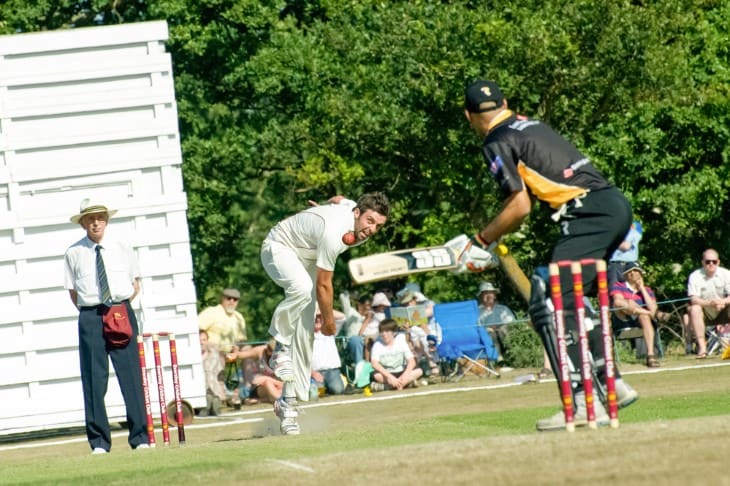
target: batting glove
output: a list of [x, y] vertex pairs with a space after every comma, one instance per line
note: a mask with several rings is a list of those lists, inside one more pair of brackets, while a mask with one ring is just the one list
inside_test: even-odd
[[482, 246], [482, 242], [476, 237], [469, 238], [465, 235], [460, 235], [445, 244], [455, 251], [459, 265], [455, 270], [455, 273], [461, 273], [468, 271], [476, 273], [499, 266], [499, 260], [496, 254], [491, 250], [497, 245], [496, 241], [486, 248]]
[[465, 250], [470, 243], [469, 237], [465, 234], [461, 234], [445, 243], [445, 246], [449, 248], [453, 251], [456, 256], [458, 260]]

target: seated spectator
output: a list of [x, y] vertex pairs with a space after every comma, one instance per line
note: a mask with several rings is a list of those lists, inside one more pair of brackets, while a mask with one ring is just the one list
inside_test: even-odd
[[431, 357], [429, 342], [430, 337], [437, 347], [439, 342], [439, 338], [442, 334], [440, 328], [433, 317], [433, 312], [431, 306], [431, 317], [429, 318], [424, 304], [427, 300], [421, 295], [424, 299], [419, 303], [417, 293], [408, 290], [405, 294], [401, 294], [401, 299], [399, 303], [403, 307], [414, 307], [420, 305], [424, 306], [424, 316], [427, 319], [418, 324], [414, 324], [408, 321], [401, 325], [401, 329], [405, 334], [408, 342], [419, 366], [427, 377], [433, 374], [438, 374], [438, 365]]
[[[425, 307], [425, 314], [428, 320], [428, 328], [423, 328], [427, 333], [436, 337], [438, 345], [442, 340], [442, 331], [434, 317], [434, 302], [423, 294], [419, 284], [414, 282], [409, 282], [396, 294], [400, 305], [406, 305], [402, 303], [407, 301], [411, 305], [421, 305]], [[411, 297], [406, 297], [410, 293]], [[410, 301], [415, 301], [415, 304]]]
[[385, 319], [380, 323], [379, 328], [380, 337], [373, 345], [371, 353], [371, 364], [374, 370], [371, 375], [371, 391], [379, 391], [390, 389], [402, 390], [407, 386], [417, 386], [416, 382], [423, 374], [422, 369], [416, 366], [416, 360], [406, 341], [405, 335], [400, 333], [396, 335], [397, 325], [393, 319]]
[[[427, 346], [426, 337], [430, 334], [427, 320], [419, 325], [413, 325], [410, 321], [401, 326], [401, 330], [402, 330], [408, 333], [407, 338], [410, 340], [414, 350], [418, 352], [425, 352]], [[398, 303], [400, 307], [416, 307], [418, 304], [417, 298], [413, 292], [410, 291], [402, 295]], [[425, 308], [424, 309], [421, 318], [425, 318]]]
[[720, 266], [719, 254], [716, 250], [709, 248], [703, 252], [701, 268], [694, 271], [690, 274], [688, 281], [688, 295], [690, 302], [688, 308], [689, 324], [697, 342], [697, 359], [703, 359], [707, 357], [707, 345], [705, 335], [705, 325], [720, 325], [730, 323], [730, 271]]
[[427, 335], [428, 349], [428, 364], [430, 367], [430, 376], [436, 376], [440, 375], [440, 365], [441, 361], [440, 356], [438, 352], [438, 345], [436, 337], [432, 335]]
[[206, 408], [199, 411], [199, 416], [220, 415], [222, 403], [226, 400], [226, 392], [225, 387], [221, 379], [224, 365], [223, 358], [219, 351], [217, 346], [208, 341], [208, 333], [203, 330], [199, 330], [199, 339], [201, 347], [201, 354], [205, 380], [206, 392]]
[[639, 256], [638, 246], [643, 234], [643, 227], [639, 221], [634, 220], [624, 239], [609, 259], [607, 273], [609, 288], [619, 281], [624, 281], [624, 274], [627, 269], [634, 265], [638, 264]]
[[[334, 336], [326, 336], [321, 333], [322, 317], [318, 308], [315, 320], [315, 330], [311, 364], [312, 368], [311, 374], [312, 382], [310, 393], [310, 399], [316, 399], [319, 395], [319, 389], [324, 388], [326, 392], [331, 395], [338, 395], [343, 393], [345, 388], [341, 373], [341, 361]], [[335, 319], [338, 320], [338, 313], [342, 318], [341, 313], [335, 311]]]
[[261, 402], [273, 403], [281, 396], [283, 384], [280, 380], [276, 378], [269, 364], [276, 342], [272, 339], [266, 344], [254, 346], [246, 346], [234, 353], [230, 353], [225, 357], [230, 360], [235, 359], [241, 360], [241, 367], [243, 371], [244, 381], [243, 385], [246, 395], [245, 404], [252, 405]]
[[385, 294], [381, 292], [377, 292], [373, 295], [372, 306], [373, 316], [367, 323], [363, 322], [361, 334], [365, 340], [365, 348], [364, 359], [370, 362], [370, 350], [373, 344], [378, 337], [379, 324], [387, 317], [385, 313], [387, 308], [391, 307], [391, 303]]
[[[222, 291], [218, 305], [205, 308], [198, 316], [199, 324], [199, 329], [207, 332], [209, 342], [217, 346], [222, 354], [235, 353], [239, 348], [239, 343], [247, 341], [247, 331], [246, 322], [241, 313], [236, 310], [240, 300], [240, 292], [234, 288], [227, 288]], [[240, 384], [243, 380], [243, 371], [237, 368], [236, 373], [237, 378], [231, 383], [239, 383], [239, 388], [235, 389], [226, 388], [227, 400], [228, 404], [235, 407], [240, 407], [241, 402], [240, 398], [243, 393]]]
[[394, 296], [393, 291], [388, 287], [380, 287], [374, 292], [377, 293], [382, 293], [390, 303], [397, 299]]
[[477, 293], [480, 314], [479, 321], [479, 325], [485, 326], [498, 352], [498, 362], [502, 362], [506, 348], [505, 344], [508, 333], [508, 328], [507, 324], [516, 320], [515, 316], [510, 308], [497, 302], [497, 294], [501, 291], [490, 282], [482, 282]]
[[354, 310], [350, 301], [350, 296], [348, 292], [344, 292], [340, 294], [340, 299], [345, 317], [343, 328], [347, 339], [346, 349], [349, 362], [355, 365], [364, 359], [365, 339], [365, 334], [368, 330], [374, 317], [371, 298], [367, 295], [360, 296]]
[[612, 299], [612, 304], [616, 309], [613, 314], [612, 321], [614, 330], [629, 327], [638, 327], [642, 329], [647, 351], [646, 366], [651, 367], [659, 367], [660, 363], [653, 353], [655, 349], [655, 339], [654, 318], [657, 311], [656, 298], [651, 288], [644, 284], [644, 271], [638, 264], [634, 265], [625, 270], [623, 275], [624, 281], [618, 281], [611, 287], [609, 292]]
[[[422, 291], [420, 285], [416, 282], [409, 282], [405, 284], [403, 288], [396, 293], [395, 297], [398, 301], [402, 300], [406, 293], [411, 292], [415, 294], [421, 294], [423, 297]], [[422, 299], [425, 300], [425, 297]]]
[[434, 302], [429, 299], [422, 293], [420, 285], [415, 282], [407, 282], [405, 286], [396, 293], [396, 298], [398, 302], [403, 301], [406, 295], [410, 294], [415, 297], [417, 303], [426, 307], [427, 315], [429, 318], [433, 316], [433, 310]]
[[[225, 356], [228, 360], [237, 359], [243, 361], [244, 388], [246, 392], [246, 404], [254, 404], [260, 400], [272, 403], [281, 396], [283, 383], [275, 377], [273, 370], [269, 367], [269, 361], [273, 352], [276, 342], [272, 339], [267, 345], [253, 346], [245, 346], [238, 351]], [[320, 331], [322, 323], [321, 314], [317, 307], [315, 321], [315, 341], [313, 345], [312, 365], [314, 370], [321, 370], [318, 366], [323, 363], [328, 363], [333, 359], [328, 353], [333, 353], [336, 359], [337, 377], [340, 382], [338, 387], [335, 381], [327, 381], [330, 393], [335, 394], [338, 389], [340, 394], [344, 388], [339, 370], [341, 365], [334, 336], [324, 336]], [[333, 310], [336, 326], [336, 335], [340, 331], [345, 321], [345, 316], [341, 311]], [[318, 347], [317, 336], [327, 342], [324, 348], [326, 352], [323, 356], [322, 347]], [[319, 364], [315, 362], [319, 359]]]

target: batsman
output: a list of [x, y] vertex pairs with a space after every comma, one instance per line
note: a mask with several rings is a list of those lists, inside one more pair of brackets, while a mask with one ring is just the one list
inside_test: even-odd
[[[501, 237], [517, 229], [531, 212], [533, 200], [537, 199], [559, 227], [560, 234], [554, 245], [551, 258], [553, 262], [590, 258], [607, 260], [620, 243], [632, 223], [632, 209], [626, 197], [597, 170], [590, 159], [545, 123], [518, 115], [511, 111], [499, 87], [494, 81], [476, 80], [467, 86], [465, 93], [465, 116], [471, 127], [483, 141], [482, 151], [489, 170], [500, 188], [504, 199], [500, 212], [466, 244], [462, 262], [466, 270], [478, 272], [493, 266], [497, 259], [493, 251]], [[546, 304], [545, 282], [536, 275], [531, 278], [530, 318], [544, 345], [554, 371], [558, 369], [556, 343], [551, 313]], [[577, 326], [575, 316], [570, 310], [574, 309], [573, 287], [570, 272], [565, 270], [561, 275], [567, 333], [576, 336]], [[595, 361], [597, 378], [605, 388], [605, 367], [600, 327], [596, 327], [589, 332], [590, 351]], [[571, 373], [575, 407], [575, 426], [587, 425], [585, 401], [580, 374]], [[617, 395], [619, 406], [625, 406], [637, 399], [639, 395], [621, 379], [617, 372]], [[537, 430], [556, 430], [565, 428], [564, 413], [560, 411], [553, 416], [537, 421]], [[594, 266], [584, 266], [583, 282], [586, 295], [595, 295], [597, 277]], [[577, 339], [569, 339], [568, 353], [572, 363], [580, 364]], [[596, 419], [599, 424], [608, 425], [608, 416], [603, 405], [598, 400], [595, 405]], [[464, 236], [451, 241], [464, 241]]]

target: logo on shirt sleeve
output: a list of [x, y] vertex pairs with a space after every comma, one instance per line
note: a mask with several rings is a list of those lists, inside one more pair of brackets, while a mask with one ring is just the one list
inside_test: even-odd
[[587, 158], [583, 158], [571, 164], [568, 168], [563, 170], [563, 178], [568, 179], [574, 176], [576, 171], [585, 165], [589, 164], [590, 160]]
[[489, 169], [492, 174], [496, 176], [502, 169], [504, 164], [503, 163], [503, 159], [502, 161], [501, 156], [497, 155], [490, 163]]

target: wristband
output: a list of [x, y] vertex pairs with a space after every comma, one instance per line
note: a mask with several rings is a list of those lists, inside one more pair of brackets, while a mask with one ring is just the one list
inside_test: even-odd
[[479, 233], [477, 233], [470, 238], [470, 239], [474, 245], [475, 244], [479, 246], [483, 249], [487, 250], [489, 246], [491, 243], [486, 241], [481, 237]]

